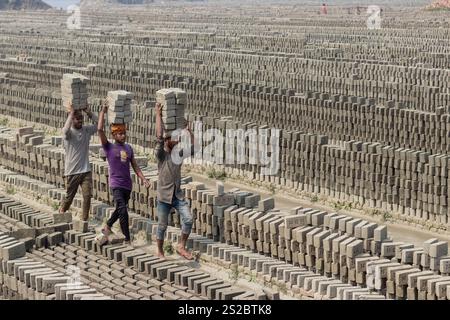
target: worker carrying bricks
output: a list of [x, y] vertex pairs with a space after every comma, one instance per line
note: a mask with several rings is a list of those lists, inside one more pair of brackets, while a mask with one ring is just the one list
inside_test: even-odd
[[160, 103], [156, 103], [156, 132], [157, 142], [155, 150], [155, 154], [158, 164], [157, 210], [158, 218], [157, 240], [158, 256], [164, 258], [163, 244], [168, 222], [168, 218], [172, 208], [176, 209], [181, 218], [182, 226], [181, 242], [178, 244], [177, 251], [178, 254], [189, 260], [193, 259], [192, 254], [186, 250], [186, 243], [192, 228], [192, 215], [188, 204], [180, 187], [181, 183], [181, 171], [182, 159], [194, 155], [194, 137], [192, 132], [187, 125], [187, 129], [190, 135], [191, 149], [191, 153], [185, 157], [181, 150], [179, 154], [181, 161], [174, 161], [172, 153], [174, 147], [178, 144], [179, 140], [172, 140], [170, 132], [166, 132], [162, 118], [163, 107]]
[[[82, 220], [87, 221], [89, 217], [89, 213], [92, 195], [92, 177], [91, 166], [89, 160], [89, 145], [91, 136], [95, 134], [97, 130], [97, 116], [90, 111], [87, 107], [80, 110], [75, 110], [70, 103], [68, 109], [69, 113], [65, 124], [62, 130], [63, 138], [63, 143], [65, 151], [65, 174], [67, 193], [61, 204], [60, 213], [65, 213], [70, 207], [79, 187], [81, 186], [83, 199], [82, 212]], [[94, 124], [92, 125], [83, 126], [83, 112], [87, 114]]]
[[109, 166], [109, 186], [112, 190], [115, 209], [107, 223], [104, 227], [102, 231], [106, 237], [113, 233], [111, 229], [116, 220], [120, 219], [120, 224], [121, 230], [125, 238], [125, 244], [131, 244], [129, 226], [129, 219], [127, 206], [129, 201], [132, 189], [132, 183], [130, 171], [130, 165], [146, 187], [150, 188], [150, 182], [144, 176], [136, 161], [132, 147], [126, 143], [126, 124], [111, 124], [111, 133], [114, 139], [114, 143], [109, 142], [104, 131], [104, 116], [108, 110], [108, 104], [105, 100], [99, 117], [98, 128], [98, 132]]

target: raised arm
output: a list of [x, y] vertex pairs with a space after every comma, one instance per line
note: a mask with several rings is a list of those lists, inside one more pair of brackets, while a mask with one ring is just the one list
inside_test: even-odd
[[97, 125], [98, 121], [98, 118], [96, 114], [92, 112], [89, 108], [85, 107], [87, 108], [84, 108], [83, 110], [91, 120], [93, 123], [93, 124]]
[[66, 139], [68, 139], [70, 135], [70, 127], [71, 129], [74, 113], [74, 111], [71, 105], [69, 107], [69, 112], [68, 117], [62, 130], [63, 137]]
[[165, 153], [164, 148], [164, 140], [163, 136], [164, 132], [164, 125], [162, 119], [162, 107], [160, 103], [156, 103], [155, 109], [156, 111], [156, 131], [157, 143], [155, 149], [155, 154], [156, 158], [160, 161], [164, 160]]
[[162, 106], [160, 103], [156, 103], [155, 110], [156, 108], [156, 135], [158, 139], [163, 139], [164, 129], [164, 125], [162, 119]]
[[151, 187], [150, 186], [150, 182], [146, 179], [137, 163], [135, 158], [133, 154], [131, 161], [131, 164], [134, 171], [138, 177], [139, 177], [146, 187], [147, 188]]
[[83, 109], [82, 109], [92, 121], [92, 125], [87, 126], [88, 130], [91, 134], [95, 134], [97, 132], [98, 122], [98, 118], [96, 114], [92, 113], [92, 111], [87, 107]]
[[108, 106], [106, 102], [105, 102], [100, 113], [99, 118], [98, 124], [97, 128], [99, 137], [100, 137], [101, 144], [104, 145], [108, 143], [108, 140], [104, 131], [104, 124], [105, 120], [104, 117], [107, 112], [108, 108]]

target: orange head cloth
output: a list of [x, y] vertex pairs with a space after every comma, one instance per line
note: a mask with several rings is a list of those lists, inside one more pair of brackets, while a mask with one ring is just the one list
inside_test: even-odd
[[112, 124], [111, 127], [111, 132], [113, 135], [117, 133], [121, 132], [125, 133], [126, 132], [126, 128], [125, 124]]

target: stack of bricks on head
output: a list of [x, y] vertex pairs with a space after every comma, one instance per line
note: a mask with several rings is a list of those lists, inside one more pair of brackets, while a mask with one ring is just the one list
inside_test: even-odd
[[75, 74], [64, 74], [61, 83], [61, 96], [63, 105], [68, 111], [71, 105], [74, 110], [79, 110], [87, 107], [88, 103], [87, 85], [89, 82], [89, 78], [79, 74], [73, 73]]
[[111, 124], [128, 124], [132, 122], [131, 102], [133, 98], [133, 93], [121, 90], [116, 91], [109, 91], [107, 97], [109, 109], [108, 114], [108, 122]]
[[186, 126], [186, 121], [184, 115], [185, 108], [186, 102], [186, 92], [178, 88], [170, 88], [166, 89], [161, 89], [156, 92], [156, 102], [162, 104], [162, 119], [164, 124], [165, 130], [164, 138], [172, 136], [173, 131], [180, 129], [184, 129]]

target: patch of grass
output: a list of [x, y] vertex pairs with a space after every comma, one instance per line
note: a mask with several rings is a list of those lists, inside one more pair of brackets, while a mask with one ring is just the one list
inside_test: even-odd
[[192, 168], [188, 166], [184, 166], [183, 170], [184, 170], [185, 173], [190, 173], [192, 170]]
[[343, 209], [344, 205], [342, 202], [338, 201], [337, 201], [333, 203], [333, 207], [338, 211]]
[[152, 163], [156, 163], [157, 161], [156, 162], [156, 158], [154, 154], [154, 153], [151, 153], [147, 154], [147, 156], [148, 162]]
[[384, 211], [382, 214], [382, 221], [385, 222], [390, 220], [391, 218], [392, 220], [392, 216], [388, 211]]
[[9, 122], [9, 119], [5, 118], [1, 118], [0, 121], [0, 125], [3, 126], [7, 126]]
[[377, 209], [374, 209], [369, 211], [369, 215], [374, 216], [379, 216], [383, 213], [381, 211]]
[[238, 269], [238, 266], [233, 266], [230, 268], [229, 275], [229, 279], [235, 282], [239, 279], [240, 275], [240, 273]]
[[274, 183], [270, 183], [268, 187], [268, 188], [271, 193], [271, 194], [275, 194], [276, 191], [276, 187]]
[[6, 188], [6, 193], [12, 195], [16, 193], [16, 191], [14, 187], [11, 186]]
[[448, 7], [428, 7], [430, 8], [426, 8], [425, 11], [436, 12], [437, 10], [437, 12], [441, 11], [445, 12], [450, 11], [450, 8]]
[[164, 253], [168, 255], [172, 255], [174, 252], [174, 250], [173, 245], [171, 241], [165, 241], [163, 247]]
[[364, 206], [364, 204], [362, 203], [358, 203], [355, 205], [355, 209], [362, 210], [363, 210]]
[[279, 284], [278, 287], [280, 292], [286, 295], [287, 293], [287, 287], [286, 283], [281, 283], [283, 284]]
[[208, 178], [218, 180], [225, 180], [226, 176], [227, 176], [225, 171], [222, 169], [216, 169], [213, 167], [208, 167], [210, 168], [206, 169], [206, 173], [208, 177]]
[[250, 275], [248, 281], [251, 282], [255, 283], [256, 281], [256, 276], [254, 275]]
[[57, 210], [59, 209], [59, 203], [57, 202], [52, 202], [51, 207], [52, 205], [52, 209], [56, 211]]
[[319, 199], [317, 195], [313, 195], [311, 198], [311, 202], [318, 202]]

